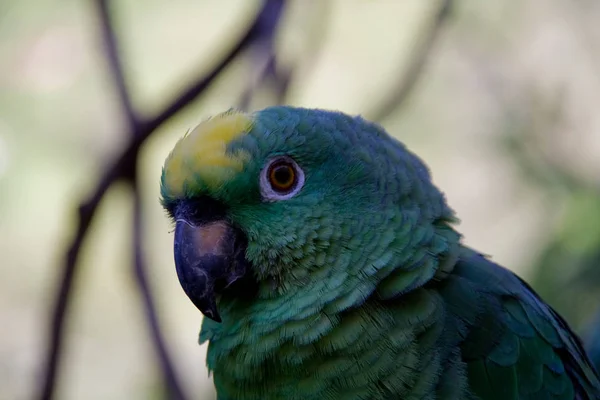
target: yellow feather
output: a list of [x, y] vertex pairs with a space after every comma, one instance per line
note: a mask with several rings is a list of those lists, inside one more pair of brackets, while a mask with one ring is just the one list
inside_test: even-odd
[[238, 111], [229, 111], [218, 115], [201, 123], [178, 142], [165, 162], [165, 184], [172, 196], [176, 197], [183, 196], [185, 185], [193, 185], [198, 178], [208, 187], [215, 188], [221, 185], [223, 181], [235, 173], [243, 170], [244, 164], [250, 156], [246, 153], [240, 152], [233, 154], [226, 154], [227, 147], [230, 143], [249, 131], [252, 127], [253, 121], [249, 115]]

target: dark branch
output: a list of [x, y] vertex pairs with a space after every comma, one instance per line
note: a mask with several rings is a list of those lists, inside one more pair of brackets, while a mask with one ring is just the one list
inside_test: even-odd
[[242, 94], [239, 103], [238, 108], [242, 110], [249, 110], [251, 101], [259, 88], [269, 83], [275, 83], [276, 99], [275, 104], [281, 104], [282, 100], [286, 93], [289, 81], [289, 75], [282, 75], [278, 69], [278, 62], [272, 41], [268, 43], [258, 43], [252, 51], [252, 56], [254, 68], [253, 76], [249, 81], [248, 86]]
[[276, 62], [276, 56], [273, 54], [271, 45], [266, 49], [262, 49], [262, 46], [258, 45], [259, 49], [254, 49], [251, 58], [259, 60], [256, 62], [252, 62], [254, 70], [248, 84], [248, 85], [241, 95], [237, 108], [245, 111], [250, 108], [251, 101], [258, 87], [267, 80], [269, 73], [270, 65]]
[[[73, 282], [77, 272], [76, 268], [81, 248], [101, 199], [112, 184], [118, 180], [135, 178], [135, 166], [139, 149], [151, 133], [166, 121], [201, 95], [224, 68], [253, 42], [258, 38], [274, 34], [284, 6], [284, 0], [267, 0], [248, 31], [212, 71], [185, 90], [170, 103], [156, 116], [145, 122], [138, 122], [131, 106], [128, 110], [128, 120], [137, 122], [131, 127], [132, 136], [125, 149], [113, 163], [107, 167], [92, 195], [79, 208], [79, 223], [75, 235], [67, 253], [52, 316], [48, 347], [44, 367], [44, 379], [39, 396], [40, 399], [48, 400], [53, 398], [58, 367], [61, 358], [64, 333], [64, 323], [71, 297]], [[122, 100], [124, 107], [129, 98], [118, 60], [116, 43], [105, 1], [99, 0], [100, 9], [103, 15], [101, 18], [107, 39], [108, 52], [115, 51], [110, 57], [113, 72], [119, 74], [116, 79], [120, 91], [124, 93]], [[152, 304], [146, 303], [146, 311], [153, 312]], [[151, 326], [158, 329], [158, 324], [154, 324], [151, 319]], [[150, 296], [146, 291], [143, 297]], [[146, 284], [141, 288], [147, 288]]]
[[110, 71], [115, 81], [115, 85], [118, 92], [118, 96], [121, 102], [122, 109], [129, 125], [129, 129], [134, 132], [138, 122], [138, 118], [133, 107], [124, 75], [122, 62], [120, 57], [114, 28], [108, 7], [108, 0], [98, 0], [96, 2], [100, 19], [100, 26], [104, 44], [107, 60], [109, 64]]
[[254, 61], [255, 70], [248, 86], [241, 96], [238, 107], [243, 110], [250, 108], [251, 100], [258, 89], [265, 85], [273, 85], [274, 97], [274, 103], [282, 105], [288, 103], [289, 88], [295, 73], [299, 70], [311, 70], [322, 51], [330, 14], [331, 8], [327, 2], [313, 2], [311, 6], [310, 14], [306, 21], [308, 41], [308, 50], [303, 51], [294, 61], [294, 67], [283, 65], [279, 61], [272, 37], [267, 37], [265, 41], [259, 42], [253, 47], [251, 56]]
[[401, 77], [392, 92], [391, 96], [374, 110], [366, 114], [368, 118], [377, 121], [381, 121], [385, 119], [402, 105], [409, 96], [422, 74], [425, 64], [434, 45], [450, 13], [452, 5], [452, 0], [442, 0], [440, 7], [428, 30], [422, 39], [422, 42], [410, 59], [410, 63], [406, 71]]
[[142, 242], [143, 238], [142, 223], [142, 211], [141, 198], [136, 180], [132, 180], [131, 185], [133, 192], [134, 199], [133, 220], [134, 254], [134, 258], [133, 262], [135, 278], [139, 288], [143, 303], [147, 322], [150, 328], [151, 338], [158, 356], [163, 373], [169, 399], [180, 400], [186, 399], [182, 386], [179, 380], [162, 334], [147, 275], [147, 267], [144, 259]]
[[165, 121], [165, 117], [171, 115], [179, 109], [183, 107], [181, 104], [188, 104], [207, 88], [212, 81], [220, 74], [229, 63], [251, 44], [261, 40], [270, 35], [274, 35], [276, 28], [284, 7], [285, 1], [281, 0], [267, 0], [262, 10], [252, 26], [230, 53], [215, 68], [212, 72], [208, 74], [205, 78], [189, 88], [180, 95], [178, 99], [174, 102], [153, 120], [148, 123], [148, 129], [155, 129]]

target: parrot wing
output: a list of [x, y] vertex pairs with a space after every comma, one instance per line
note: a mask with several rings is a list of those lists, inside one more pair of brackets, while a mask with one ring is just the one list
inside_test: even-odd
[[589, 356], [597, 371], [600, 371], [600, 312], [598, 312], [593, 320], [588, 325], [585, 338], [588, 340], [585, 340]]
[[468, 250], [457, 264], [453, 275], [444, 289], [447, 298], [454, 298], [461, 293], [472, 293], [471, 300], [475, 302], [471, 307], [465, 307], [464, 301], [450, 301], [450, 313], [455, 315], [457, 324], [470, 325], [472, 329], [464, 330], [461, 348], [464, 360], [467, 364], [469, 384], [474, 393], [483, 399], [507, 400], [528, 398], [533, 399], [600, 399], [600, 382], [579, 338], [553, 309], [541, 300], [530, 286], [511, 272], [499, 266], [480, 254]]

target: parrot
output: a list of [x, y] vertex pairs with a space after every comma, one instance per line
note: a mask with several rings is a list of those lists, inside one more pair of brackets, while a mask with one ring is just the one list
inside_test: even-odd
[[584, 340], [589, 357], [592, 363], [595, 367], [596, 371], [600, 371], [600, 310], [588, 325], [585, 333]]
[[506, 400], [517, 399], [600, 399], [600, 379], [576, 333], [523, 279], [462, 242], [457, 216], [433, 181], [427, 165], [382, 127], [362, 117], [335, 111], [287, 106], [274, 106], [251, 112], [232, 109], [205, 120], [177, 141], [164, 163], [160, 180], [160, 202], [174, 225], [174, 265], [180, 285], [191, 302], [203, 314], [198, 343], [207, 343], [206, 362], [219, 400], [456, 399]]

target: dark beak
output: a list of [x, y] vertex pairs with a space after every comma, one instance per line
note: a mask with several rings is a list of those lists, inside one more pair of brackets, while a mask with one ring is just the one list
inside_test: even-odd
[[181, 286], [194, 305], [207, 317], [217, 322], [221, 322], [221, 318], [217, 309], [217, 295], [245, 276], [248, 271], [245, 253], [247, 242], [243, 233], [224, 220], [216, 220], [195, 225], [180, 218], [176, 223], [174, 242], [174, 252], [176, 269]]

